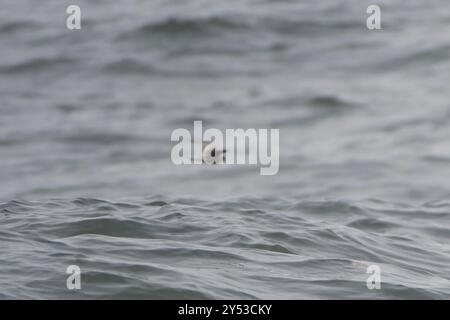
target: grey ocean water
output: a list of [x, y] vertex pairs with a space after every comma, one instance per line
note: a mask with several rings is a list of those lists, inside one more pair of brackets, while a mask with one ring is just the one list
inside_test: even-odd
[[[366, 8], [372, 1], [351, 0], [301, 1], [238, 0], [64, 1], [1, 0], [0, 8], [0, 299], [45, 298], [101, 299], [110, 298], [170, 299], [182, 298], [369, 299], [450, 299], [450, 1], [377, 0], [382, 9], [382, 31], [369, 31], [366, 27]], [[170, 159], [172, 131], [177, 128], [192, 129], [194, 120], [203, 120], [205, 128], [280, 128], [280, 172], [274, 176], [261, 176], [256, 166], [174, 166]], [[69, 4], [81, 5], [83, 29], [71, 32], [65, 28], [66, 9]], [[68, 265], [79, 265], [82, 272], [82, 289], [76, 292], [65, 289]], [[374, 263], [381, 268], [381, 290], [366, 289], [366, 268]]]

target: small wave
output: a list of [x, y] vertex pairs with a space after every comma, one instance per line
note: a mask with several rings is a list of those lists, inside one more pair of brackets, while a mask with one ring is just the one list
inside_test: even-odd
[[308, 101], [309, 104], [316, 107], [329, 108], [340, 108], [349, 107], [353, 105], [353, 103], [345, 100], [337, 96], [333, 95], [320, 95], [310, 98]]
[[390, 229], [400, 227], [398, 224], [387, 221], [382, 221], [378, 219], [372, 218], [359, 218], [347, 224], [347, 226], [356, 228], [362, 230], [371, 231], [384, 232]]
[[336, 109], [347, 108], [355, 105], [355, 103], [347, 100], [337, 95], [331, 94], [328, 95], [324, 94], [319, 94], [315, 95], [310, 95], [306, 96], [302, 95], [291, 95], [280, 98], [266, 99], [268, 100], [263, 101], [262, 105], [269, 106], [279, 106], [287, 108], [302, 107], [304, 106], [313, 107], [317, 109]]
[[126, 134], [121, 133], [117, 133], [85, 132], [84, 133], [80, 132], [81, 133], [75, 133], [57, 138], [56, 139], [61, 142], [65, 143], [84, 144], [102, 145], [111, 144], [117, 144], [130, 142], [132, 141], [137, 142], [146, 140], [143, 137]]
[[107, 73], [123, 74], [124, 73], [144, 74], [149, 73], [161, 73], [157, 69], [147, 64], [142, 63], [134, 59], [128, 58], [124, 58], [126, 59], [122, 59], [108, 63], [102, 67], [103, 71]]
[[194, 17], [190, 18], [176, 17], [170, 17], [163, 20], [144, 24], [125, 34], [119, 36], [119, 39], [129, 38], [134, 36], [137, 37], [156, 35], [165, 36], [185, 36], [189, 35], [204, 36], [212, 35], [221, 30], [234, 30], [245, 27], [246, 23], [241, 19], [222, 16], [211, 16], [209, 17]]
[[0, 73], [14, 74], [46, 72], [49, 72], [57, 68], [73, 65], [76, 61], [72, 59], [66, 58], [52, 57], [54, 58], [33, 58], [29, 60], [7, 66], [0, 66]]
[[27, 21], [13, 21], [11, 22], [5, 23], [0, 25], [0, 34], [9, 34], [21, 31], [24, 31], [38, 28], [39, 24], [33, 22]]
[[[173, 37], [189, 39], [201, 37], [215, 37], [227, 34], [233, 34], [238, 35], [244, 32], [261, 32], [288, 35], [317, 34], [321, 32], [342, 31], [359, 28], [362, 22], [358, 21], [314, 18], [310, 17], [287, 17], [282, 14], [275, 16], [262, 16], [246, 14], [230, 13], [223, 13], [219, 15], [188, 17], [169, 17], [162, 20], [150, 22], [139, 26], [116, 37], [117, 41], [134, 39], [139, 40], [150, 37], [161, 37], [168, 38]], [[276, 50], [283, 49], [284, 45], [277, 44], [273, 49]]]
[[[436, 46], [431, 48], [421, 49], [403, 50], [398, 50], [400, 53], [385, 59], [380, 62], [376, 62], [374, 66], [375, 70], [385, 71], [387, 70], [392, 71], [405, 70], [410, 67], [419, 68], [422, 66], [429, 67], [429, 65], [433, 65], [441, 63], [445, 63], [449, 61], [450, 57], [450, 45], [446, 44], [444, 45]], [[406, 53], [402, 52], [406, 50]]]

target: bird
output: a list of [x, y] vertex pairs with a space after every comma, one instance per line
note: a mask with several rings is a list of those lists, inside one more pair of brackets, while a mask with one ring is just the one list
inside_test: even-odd
[[202, 157], [203, 163], [212, 165], [213, 164], [223, 164], [225, 163], [225, 159], [226, 149], [222, 149], [218, 150], [214, 144], [215, 143], [203, 143], [203, 150]]

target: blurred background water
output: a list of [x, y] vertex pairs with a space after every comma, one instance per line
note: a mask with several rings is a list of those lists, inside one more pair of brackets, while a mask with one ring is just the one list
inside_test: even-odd
[[[343, 299], [360, 298], [450, 298], [450, 125], [450, 2], [443, 0], [420, 1], [381, 0], [382, 30], [371, 31], [366, 28], [366, 8], [374, 2], [355, 0], [297, 1], [243, 0], [217, 1], [205, 0], [61, 1], [1, 0], [0, 15], [0, 298], [70, 298], [81, 299], [128, 298], [151, 299], [202, 298]], [[280, 128], [280, 172], [274, 176], [260, 176], [256, 166], [174, 166], [170, 159], [172, 131], [177, 128], [192, 129], [194, 120], [203, 120], [205, 128]], [[66, 8], [73, 3], [82, 7], [82, 30], [73, 31], [66, 29]], [[66, 287], [66, 267], [75, 264], [82, 269], [82, 291], [69, 291]], [[368, 290], [366, 268], [373, 263], [381, 267], [382, 290]]]

